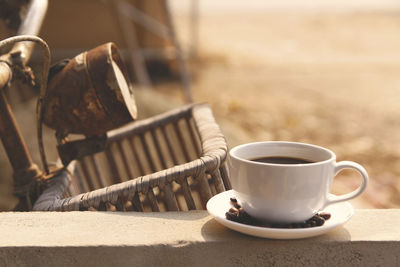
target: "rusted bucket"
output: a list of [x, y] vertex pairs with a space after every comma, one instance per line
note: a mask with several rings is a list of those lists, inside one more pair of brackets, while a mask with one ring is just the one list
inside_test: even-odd
[[60, 133], [67, 134], [71, 133], [78, 134], [83, 134], [88, 136], [104, 134], [105, 132], [118, 127], [136, 118], [137, 114], [136, 104], [125, 67], [120, 56], [117, 46], [113, 43], [107, 43], [91, 50], [80, 54], [74, 58], [58, 73], [49, 81], [48, 85], [47, 94], [44, 100], [44, 111], [43, 120], [46, 125], [56, 130]]

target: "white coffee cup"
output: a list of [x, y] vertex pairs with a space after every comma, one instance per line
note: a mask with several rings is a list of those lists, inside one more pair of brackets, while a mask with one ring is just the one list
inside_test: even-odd
[[[328, 149], [314, 145], [301, 143], [277, 141], [259, 142], [240, 145], [230, 150], [229, 157], [230, 176], [233, 190], [236, 197], [246, 212], [252, 216], [265, 222], [284, 223], [300, 222], [308, 219], [328, 205], [349, 200], [358, 196], [365, 190], [369, 179], [366, 170], [359, 164], [349, 161], [336, 162], [336, 155]], [[339, 196], [330, 194], [333, 179], [337, 173], [344, 169], [354, 169], [361, 174], [362, 182], [358, 188], [350, 193]], [[313, 162], [301, 164], [263, 163], [251, 160], [263, 157], [286, 157], [303, 159]]]

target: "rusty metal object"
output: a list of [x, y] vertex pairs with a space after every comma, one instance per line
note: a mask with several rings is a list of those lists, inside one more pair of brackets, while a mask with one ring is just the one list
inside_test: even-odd
[[[17, 60], [12, 56], [16, 53], [9, 53], [4, 57], [0, 63], [0, 137], [10, 162], [13, 168], [14, 193], [19, 199], [19, 203], [14, 209], [18, 211], [24, 211], [31, 210], [34, 202], [38, 197], [40, 190], [40, 180], [43, 175], [38, 166], [34, 164], [16, 122], [9, 104], [4, 93], [4, 89], [10, 82], [11, 78], [21, 78], [14, 74], [14, 67], [13, 63], [19, 61], [23, 67], [23, 60]], [[19, 36], [0, 41], [0, 47], [6, 47], [20, 41], [27, 41], [40, 43], [42, 47], [47, 48], [45, 55], [46, 59], [44, 65], [44, 77], [47, 77], [47, 73], [49, 58], [48, 46], [39, 38], [32, 36]]]
[[0, 57], [0, 137], [10, 162], [13, 168], [14, 194], [19, 198], [19, 202], [14, 210], [21, 211], [25, 211], [32, 210], [33, 205], [40, 193], [41, 178], [43, 174], [35, 163], [34, 164], [16, 122], [10, 106], [4, 93], [4, 89], [9, 85], [11, 79], [19, 79], [23, 78], [29, 82], [33, 81], [32, 73], [29, 68], [25, 65], [31, 56], [34, 42], [40, 45], [44, 52], [43, 75], [43, 80], [41, 86], [41, 92], [46, 87], [48, 66], [50, 61], [50, 53], [47, 44], [39, 38], [32, 35], [37, 35], [40, 29], [46, 13], [48, 4], [48, 0], [31, 0], [27, 9], [24, 9], [26, 1], [22, 0], [14, 1], [3, 1], [0, 3], [2, 7], [7, 4], [13, 5], [18, 12], [9, 12], [0, 7], [1, 13], [5, 12], [6, 17], [10, 14], [9, 23], [16, 27], [18, 25], [18, 36], [16, 36], [0, 41], [0, 48], [5, 49], [13, 45], [10, 52]]
[[[44, 176], [36, 164], [34, 164], [13, 115], [12, 110], [5, 96], [4, 89], [10, 82], [11, 78], [21, 78], [18, 75], [14, 76], [14, 67], [13, 63], [18, 61], [23, 65], [23, 60], [17, 60], [11, 57], [16, 54], [9, 52], [0, 62], [0, 136], [9, 160], [13, 168], [14, 190], [14, 194], [19, 198], [19, 202], [15, 210], [22, 211], [31, 210], [34, 202], [37, 198], [40, 192], [40, 180]], [[50, 59], [48, 47], [43, 40], [34, 36], [16, 36], [0, 41], [0, 47], [7, 47], [15, 44], [16, 42], [27, 41], [39, 43], [45, 52], [45, 56], [43, 76], [47, 78], [48, 63]], [[43, 81], [41, 87], [43, 89], [46, 83]]]
[[78, 55], [73, 59], [59, 72], [49, 81], [47, 92], [43, 101], [43, 122], [48, 126], [65, 135], [72, 133], [81, 134], [88, 136], [103, 134], [109, 130], [116, 128], [136, 118], [136, 105], [125, 68], [116, 45], [112, 43], [108, 43]]

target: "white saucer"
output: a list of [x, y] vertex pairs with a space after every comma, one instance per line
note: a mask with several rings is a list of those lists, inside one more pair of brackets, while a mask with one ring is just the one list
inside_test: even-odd
[[351, 204], [347, 202], [342, 202], [328, 206], [323, 211], [331, 214], [331, 218], [325, 222], [322, 226], [307, 228], [283, 229], [285, 228], [273, 228], [253, 226], [235, 222], [226, 219], [225, 214], [231, 207], [230, 198], [234, 197], [233, 190], [229, 190], [216, 195], [207, 202], [207, 209], [210, 215], [211, 215], [221, 224], [233, 230], [246, 234], [259, 237], [275, 239], [295, 239], [306, 238], [321, 235], [347, 222], [354, 214], [354, 210]]

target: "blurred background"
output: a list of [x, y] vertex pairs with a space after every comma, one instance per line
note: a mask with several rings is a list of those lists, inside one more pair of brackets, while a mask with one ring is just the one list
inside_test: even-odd
[[[250, 0], [245, 2], [221, 0], [168, 1], [173, 25], [168, 25], [161, 0], [135, 0], [125, 1], [162, 24], [173, 27], [177, 39], [161, 38], [138, 23], [125, 29], [121, 20], [122, 15], [109, 1], [87, 0], [49, 0], [49, 7], [40, 35], [50, 46], [53, 63], [68, 58], [112, 40], [119, 46], [135, 83], [135, 94], [140, 118], [145, 118], [187, 103], [187, 81], [193, 102], [209, 102], [217, 121], [226, 137], [229, 147], [248, 142], [270, 140], [285, 140], [312, 143], [329, 148], [337, 154], [338, 160], [350, 160], [358, 162], [368, 170], [371, 181], [364, 195], [350, 202], [357, 208], [400, 208], [400, 134], [400, 77], [400, 1], [387, 0], [325, 1], [321, 2], [293, 0], [275, 1]], [[9, 96], [15, 116], [35, 162], [40, 163], [35, 133], [35, 93], [22, 97], [12, 90]], [[11, 210], [17, 201], [12, 195], [12, 171], [2, 146], [0, 146], [0, 210]], [[144, 48], [145, 66], [150, 84], [137, 75], [131, 56], [132, 47], [127, 30], [135, 33], [139, 45]], [[360, 181], [356, 172], [344, 171], [335, 179], [333, 192], [340, 194], [348, 192], [357, 187]], [[54, 133], [48, 132], [44, 137], [51, 161], [56, 159]], [[0, 39], [13, 34], [2, 21], [0, 27]], [[32, 58], [33, 70], [41, 61], [41, 54], [37, 51]], [[184, 59], [186, 70], [182, 70], [180, 59]], [[182, 54], [175, 53], [177, 45]]]

